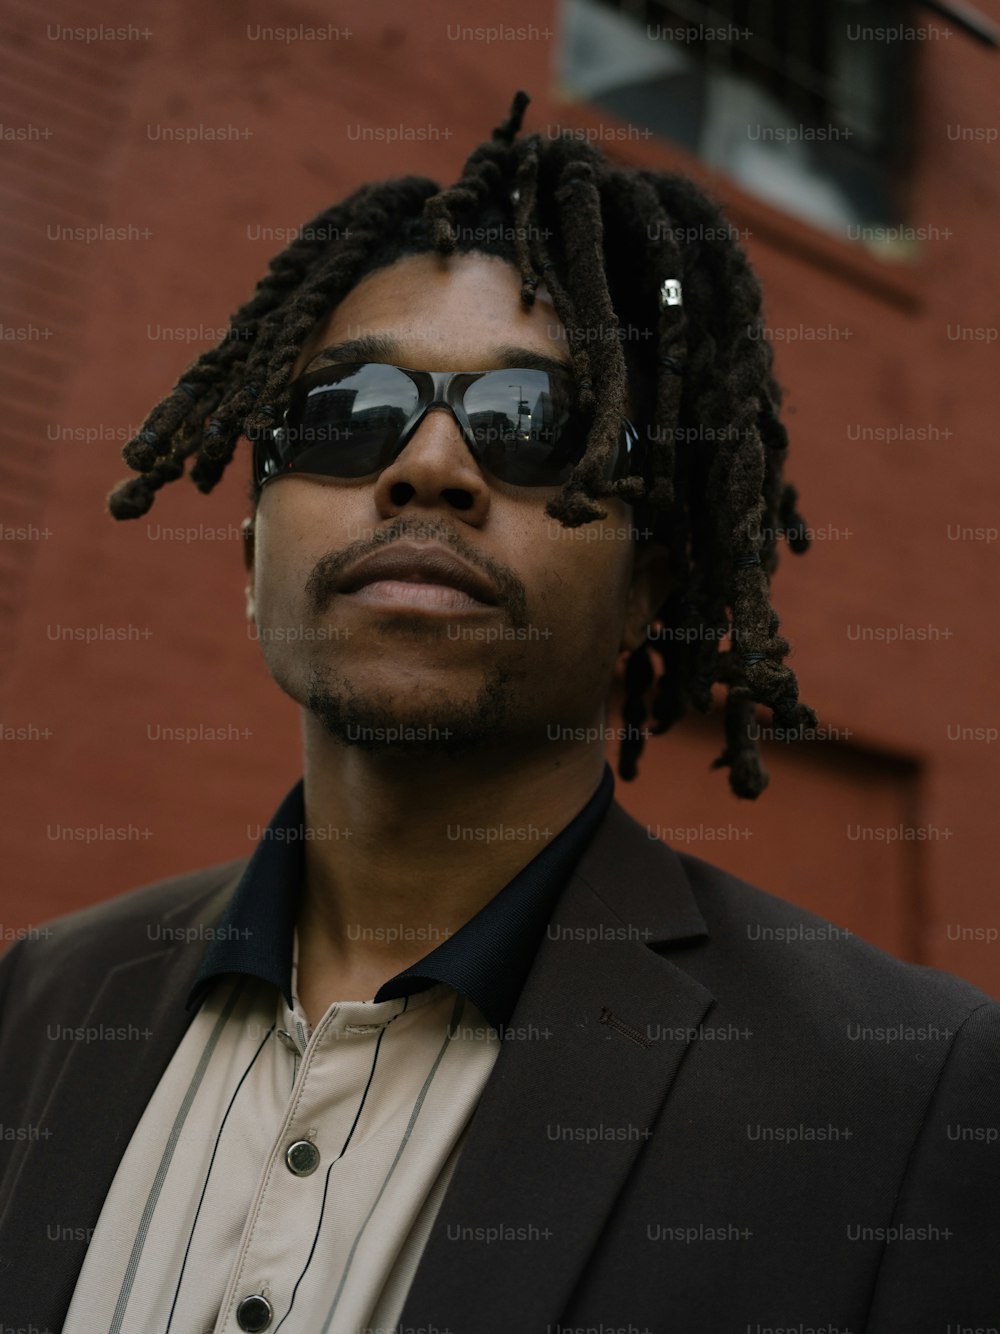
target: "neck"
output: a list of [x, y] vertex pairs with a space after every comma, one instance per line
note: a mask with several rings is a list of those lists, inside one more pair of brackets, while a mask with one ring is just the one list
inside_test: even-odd
[[427, 953], [460, 928], [556, 837], [583, 807], [599, 785], [605, 761], [601, 742], [483, 750], [467, 756], [378, 755], [333, 740], [309, 714], [305, 714], [304, 784], [306, 829], [304, 892], [299, 917], [300, 973], [356, 980], [354, 987], [373, 995], [378, 985]]

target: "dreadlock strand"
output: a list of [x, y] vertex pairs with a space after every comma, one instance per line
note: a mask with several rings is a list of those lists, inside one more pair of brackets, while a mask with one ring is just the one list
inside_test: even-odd
[[770, 780], [767, 772], [762, 766], [756, 745], [749, 733], [754, 716], [752, 699], [743, 691], [737, 688], [731, 690], [727, 698], [724, 713], [726, 744], [724, 751], [713, 761], [711, 768], [728, 767], [730, 787], [736, 796], [754, 799], [766, 788]]
[[493, 129], [491, 136], [492, 141], [510, 147], [521, 130], [525, 111], [531, 100], [529, 94], [523, 90], [519, 90], [515, 93], [508, 116], [498, 126]]
[[539, 276], [534, 267], [531, 250], [530, 239], [538, 187], [538, 136], [531, 136], [515, 175], [517, 202], [515, 217], [515, 235], [516, 257], [521, 276], [521, 300], [524, 307], [529, 308], [534, 305]]
[[204, 494], [211, 492], [222, 476], [232, 458], [240, 438], [238, 434], [234, 434], [225, 449], [221, 451], [217, 449], [210, 453], [206, 442], [196, 455], [189, 473], [190, 480], [194, 483], [198, 490]]
[[151, 508], [156, 493], [162, 486], [179, 478], [184, 473], [184, 461], [197, 445], [189, 443], [185, 448], [175, 448], [171, 456], [158, 462], [153, 468], [134, 478], [126, 479], [118, 484], [109, 494], [107, 503], [110, 512], [115, 519], [139, 518]]
[[[658, 472], [655, 500], [664, 508], [673, 500], [676, 457], [674, 438], [681, 413], [681, 402], [687, 356], [686, 321], [683, 304], [671, 305], [659, 299], [657, 341], [655, 403], [653, 417], [656, 427], [653, 443]], [[659, 296], [667, 279], [682, 281], [686, 278], [684, 262], [675, 240], [673, 224], [659, 197], [646, 178], [640, 173], [635, 186], [636, 217], [643, 228], [642, 243], [651, 289]]]
[[[590, 352], [579, 322], [574, 302], [563, 282], [557, 265], [544, 239], [544, 229], [540, 228], [537, 242], [539, 257], [538, 269], [551, 297], [554, 308], [566, 332], [572, 365], [577, 387], [577, 402], [582, 413], [588, 417], [592, 414], [596, 397], [592, 386]], [[571, 475], [558, 495], [547, 503], [545, 513], [566, 527], [575, 527], [596, 517], [605, 517], [606, 513], [592, 500], [581, 493], [580, 483]]]
[[430, 224], [436, 250], [445, 255], [455, 252], [457, 239], [455, 229], [456, 213], [470, 210], [485, 203], [492, 195], [501, 196], [511, 167], [511, 144], [498, 137], [495, 130], [493, 140], [479, 145], [468, 158], [459, 181], [446, 189], [440, 190], [425, 202], [424, 216]]
[[571, 291], [576, 308], [589, 331], [596, 328], [598, 335], [593, 341], [593, 374], [600, 389], [586, 453], [575, 471], [576, 479], [592, 496], [599, 493], [604, 472], [618, 441], [621, 421], [626, 405], [626, 368], [619, 334], [620, 324], [611, 300], [603, 261], [603, 226], [599, 192], [590, 163], [571, 163], [564, 173], [556, 198], [561, 207], [561, 216], [570, 272]]
[[[561, 493], [547, 504], [546, 512], [570, 528], [608, 514], [596, 501], [596, 495], [613, 493], [614, 489], [603, 484], [601, 475], [615, 444], [624, 403], [624, 363], [620, 346], [615, 347], [621, 367], [607, 369], [607, 325], [599, 322], [609, 311], [613, 329], [618, 327], [607, 290], [600, 247], [602, 231], [599, 194], [593, 180], [593, 165], [582, 155], [571, 157], [562, 170], [555, 194], [563, 243], [566, 251], [571, 323], [555, 303], [566, 328], [577, 374], [581, 405], [592, 412], [588, 443], [582, 459], [575, 466]], [[596, 312], [599, 323], [596, 346], [587, 350], [584, 328], [588, 312]], [[593, 289], [597, 283], [604, 291], [605, 305]], [[591, 379], [591, 365], [599, 390], [595, 393]], [[586, 367], [586, 374], [580, 375], [581, 365]]]
[[645, 697], [654, 680], [654, 671], [648, 650], [648, 643], [644, 642], [629, 654], [625, 667], [625, 696], [622, 711], [623, 720], [626, 724], [619, 748], [618, 773], [626, 781], [630, 781], [637, 776], [637, 763], [644, 747], [644, 726], [647, 716]]

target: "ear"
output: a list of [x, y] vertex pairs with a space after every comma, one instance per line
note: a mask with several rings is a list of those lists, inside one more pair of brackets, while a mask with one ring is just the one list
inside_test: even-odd
[[648, 542], [636, 546], [632, 579], [629, 590], [620, 651], [632, 652], [644, 642], [650, 624], [675, 583], [670, 568], [667, 549], [662, 543]]
[[253, 624], [255, 618], [255, 609], [253, 589], [254, 585], [254, 570], [255, 548], [254, 519], [249, 517], [244, 519], [241, 526], [243, 541], [243, 562], [248, 575], [248, 581], [245, 588], [246, 606], [246, 619]]

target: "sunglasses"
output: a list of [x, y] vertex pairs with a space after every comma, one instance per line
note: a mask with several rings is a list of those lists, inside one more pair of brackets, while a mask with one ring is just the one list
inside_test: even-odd
[[[517, 486], [554, 486], [564, 483], [585, 452], [589, 421], [576, 408], [573, 375], [528, 368], [443, 372], [415, 370], [373, 361], [363, 364], [334, 364], [297, 378], [291, 385], [282, 425], [259, 435], [254, 443], [254, 476], [258, 487], [282, 475], [310, 474], [344, 479], [376, 476], [398, 456], [432, 407], [449, 409], [477, 463], [498, 480]], [[606, 481], [643, 471], [638, 431], [625, 417], [619, 448], [606, 469]]]

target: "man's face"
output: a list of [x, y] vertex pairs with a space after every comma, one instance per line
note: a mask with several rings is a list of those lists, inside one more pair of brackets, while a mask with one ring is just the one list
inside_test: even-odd
[[[373, 751], [449, 753], [490, 746], [560, 740], [560, 729], [601, 726], [616, 658], [636, 645], [664, 594], [665, 566], [657, 548], [637, 553], [631, 506], [615, 497], [601, 498], [609, 517], [567, 530], [543, 511], [560, 486], [521, 488], [499, 481], [479, 466], [449, 411], [431, 410], [392, 463], [374, 478], [282, 477], [264, 486], [256, 513], [254, 543], [246, 543], [250, 580], [247, 603], [271, 673], [279, 685], [339, 739]], [[391, 341], [393, 364], [423, 370], [484, 370], [518, 365], [512, 347], [570, 364], [566, 335], [543, 286], [531, 310], [521, 307], [519, 274], [495, 257], [419, 255], [370, 274], [344, 298], [299, 356], [292, 375], [300, 375], [321, 350], [372, 334]], [[444, 548], [492, 579], [498, 603], [451, 613], [362, 599], [335, 589], [337, 577], [351, 564], [398, 541]], [[347, 353], [341, 360], [384, 359]]]

